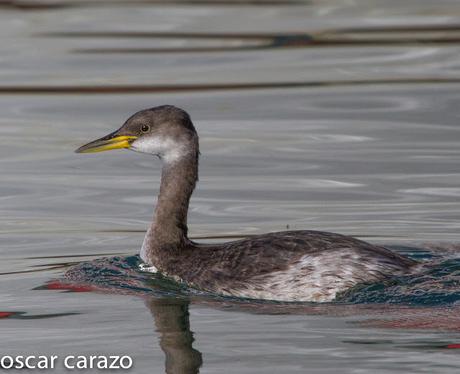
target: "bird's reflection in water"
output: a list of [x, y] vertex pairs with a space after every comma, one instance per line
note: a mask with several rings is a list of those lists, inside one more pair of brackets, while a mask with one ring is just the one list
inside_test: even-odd
[[198, 373], [202, 363], [202, 354], [191, 346], [194, 340], [192, 331], [190, 331], [189, 312], [189, 302], [186, 300], [167, 298], [148, 298], [145, 302], [151, 313], [154, 319], [156, 329], [159, 334], [160, 346], [165, 354], [165, 372], [169, 374], [191, 374]]

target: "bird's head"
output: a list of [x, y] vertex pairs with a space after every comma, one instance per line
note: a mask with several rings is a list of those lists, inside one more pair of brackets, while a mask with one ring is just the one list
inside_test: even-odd
[[167, 163], [173, 162], [182, 157], [192, 152], [198, 152], [198, 137], [196, 131], [188, 114], [183, 110], [173, 106], [168, 105], [164, 105], [140, 111], [131, 116], [119, 129], [101, 138], [84, 145], [76, 150], [77, 153], [91, 153], [124, 148], [144, 153], [152, 154], [158, 156]]

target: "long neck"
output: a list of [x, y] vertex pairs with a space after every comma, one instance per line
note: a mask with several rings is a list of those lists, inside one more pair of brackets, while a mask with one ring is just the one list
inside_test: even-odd
[[148, 264], [161, 267], [161, 263], [183, 247], [188, 242], [187, 233], [187, 216], [190, 197], [195, 187], [198, 176], [198, 149], [194, 150], [173, 161], [165, 161], [163, 165], [160, 190], [152, 224], [145, 237], [141, 253], [142, 259]]

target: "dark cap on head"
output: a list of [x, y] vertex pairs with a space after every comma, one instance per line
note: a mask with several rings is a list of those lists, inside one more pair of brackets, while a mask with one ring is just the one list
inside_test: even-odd
[[[146, 132], [156, 130], [154, 129], [161, 125], [178, 126], [185, 128], [191, 132], [196, 133], [195, 129], [188, 113], [182, 109], [171, 105], [164, 105], [138, 111], [130, 117], [129, 117], [123, 125], [118, 131], [118, 135], [134, 135], [139, 136]], [[150, 127], [149, 131], [142, 131], [144, 125], [144, 130]]]

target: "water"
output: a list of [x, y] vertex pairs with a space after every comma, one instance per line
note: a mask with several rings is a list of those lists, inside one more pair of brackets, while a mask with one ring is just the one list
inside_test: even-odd
[[[0, 1], [0, 154], [1, 354], [131, 355], [137, 373], [175, 372], [192, 373], [201, 365], [201, 373], [333, 373], [340, 369], [344, 373], [451, 373], [459, 370], [460, 319], [459, 300], [460, 157], [459, 26], [460, 3], [453, 1], [259, 1], [137, 1], [66, 1], [40, 2]], [[189, 221], [191, 237], [213, 240], [286, 229], [313, 229], [341, 232], [386, 245], [431, 264], [418, 275], [360, 289], [331, 304], [279, 304], [220, 298], [192, 292], [137, 271], [137, 253], [151, 215], [159, 179], [159, 163], [147, 156], [123, 151], [90, 155], [75, 155], [72, 150], [119, 127], [128, 115], [140, 109], [167, 103], [189, 110], [201, 137], [200, 183], [192, 199]], [[74, 278], [64, 276], [74, 263]]]

